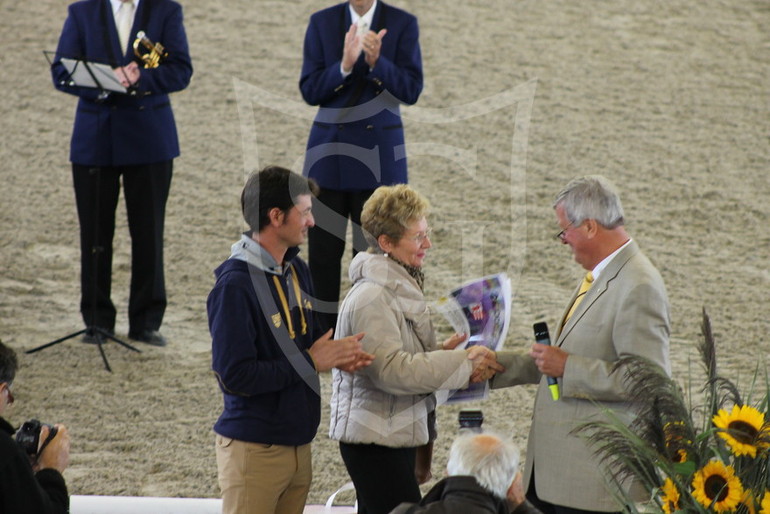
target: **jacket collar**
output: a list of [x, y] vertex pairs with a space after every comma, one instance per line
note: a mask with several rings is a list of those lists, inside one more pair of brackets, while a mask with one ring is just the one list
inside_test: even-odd
[[245, 232], [238, 241], [231, 246], [231, 254], [230, 259], [241, 260], [265, 272], [276, 275], [280, 275], [284, 274], [286, 268], [283, 264], [289, 262], [299, 254], [299, 247], [292, 247], [287, 250], [284, 259], [284, 263], [277, 263], [270, 253], [251, 237], [251, 232]]
[[440, 481], [428, 492], [420, 503], [423, 507], [431, 503], [451, 498], [455, 502], [460, 503], [467, 508], [469, 512], [503, 514], [508, 514], [509, 510], [507, 502], [496, 497], [481, 486], [474, 477], [457, 475], [448, 477]]
[[[638, 244], [632, 239], [606, 266], [602, 271], [598, 279], [594, 282], [577, 308], [566, 324], [564, 322], [568, 309], [564, 311], [559, 324], [562, 328], [557, 336], [557, 345], [560, 345], [564, 338], [572, 329], [599, 297], [606, 292], [609, 287], [610, 282], [616, 278], [619, 273], [631, 258], [640, 251]], [[578, 288], [574, 292], [568, 305], [572, 305], [578, 293]]]
[[392, 292], [395, 296], [408, 302], [415, 302], [424, 303], [424, 296], [419, 286], [415, 280], [402, 265], [384, 255], [366, 252], [359, 252], [350, 264], [349, 277], [353, 283], [364, 280], [375, 283]]
[[359, 252], [350, 264], [349, 275], [355, 287], [363, 282], [374, 283], [392, 297], [393, 307], [402, 313], [405, 319], [409, 322], [414, 333], [426, 349], [435, 347], [435, 336], [429, 308], [422, 291], [413, 277], [411, 277], [405, 268], [392, 259], [384, 255], [365, 252]]

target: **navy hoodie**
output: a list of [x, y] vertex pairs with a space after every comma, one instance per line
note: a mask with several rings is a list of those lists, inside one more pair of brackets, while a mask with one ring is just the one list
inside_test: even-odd
[[[298, 248], [288, 249], [284, 266], [270, 266], [251, 258], [243, 260], [237, 256], [238, 251], [254, 245], [246, 235], [240, 242], [233, 245], [233, 256], [215, 269], [216, 283], [208, 298], [207, 307], [212, 343], [212, 366], [224, 395], [224, 410], [214, 426], [215, 432], [222, 436], [249, 442], [295, 446], [312, 442], [320, 421], [320, 389], [318, 376], [307, 350], [322, 334], [314, 319], [312, 309], [313, 290], [308, 267], [298, 255]], [[298, 300], [294, 280], [300, 288], [300, 296]], [[276, 278], [281, 291], [276, 288]]]

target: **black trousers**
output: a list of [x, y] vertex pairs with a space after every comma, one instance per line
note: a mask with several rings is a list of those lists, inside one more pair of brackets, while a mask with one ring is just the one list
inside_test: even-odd
[[350, 476], [355, 486], [358, 504], [358, 514], [388, 514], [402, 502], [420, 502], [421, 495], [415, 474], [416, 448], [392, 448], [374, 444], [351, 444], [340, 442], [340, 453]]
[[583, 510], [574, 508], [555, 505], [552, 504], [539, 499], [537, 495], [535, 487], [534, 468], [532, 472], [533, 473], [526, 496], [528, 500], [544, 514], [622, 514], [621, 512], [613, 513], [594, 511]]
[[80, 229], [81, 259], [81, 312], [85, 323], [114, 331], [116, 310], [111, 298], [111, 280], [113, 253], [112, 243], [115, 229], [115, 215], [122, 179], [132, 249], [130, 293], [128, 311], [130, 331], [156, 330], [160, 327], [167, 303], [163, 267], [163, 238], [165, 211], [173, 170], [173, 160], [160, 163], [136, 166], [96, 167], [72, 164], [73, 178]]
[[345, 250], [347, 223], [349, 218], [352, 224], [353, 246], [353, 256], [359, 251], [365, 251], [368, 246], [360, 225], [360, 216], [364, 204], [374, 190], [345, 192], [326, 189], [321, 189], [313, 208], [313, 213], [316, 225], [310, 229], [308, 240], [308, 260], [316, 298], [314, 309], [326, 329], [335, 327], [336, 323], [340, 290], [341, 260]]

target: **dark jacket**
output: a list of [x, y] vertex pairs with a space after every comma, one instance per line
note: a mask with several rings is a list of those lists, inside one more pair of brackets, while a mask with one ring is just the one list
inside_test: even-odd
[[418, 25], [416, 17], [407, 12], [379, 1], [373, 16], [371, 30], [388, 29], [383, 39], [379, 58], [374, 68], [370, 71], [362, 53], [349, 76], [343, 78], [340, 70], [345, 34], [352, 23], [347, 1], [312, 14], [305, 36], [300, 88], [303, 98], [308, 104], [320, 106], [308, 138], [304, 175], [313, 178], [322, 188], [343, 191], [373, 190], [379, 186], [407, 182], [407, 167], [400, 104], [414, 105], [422, 91], [423, 79]]
[[67, 513], [69, 509], [69, 498], [67, 488], [63, 476], [57, 471], [53, 469], [44, 469], [36, 473], [32, 469], [29, 459], [13, 437], [15, 431], [7, 421], [0, 417], [0, 512], [11, 514], [52, 514]]
[[543, 514], [527, 502], [518, 506], [515, 510], [511, 511], [507, 500], [499, 499], [478, 484], [475, 478], [470, 476], [452, 476], [439, 481], [423, 498], [419, 503], [403, 503], [393, 510], [391, 514], [507, 514]]
[[[208, 298], [207, 306], [212, 343], [212, 366], [224, 395], [224, 409], [213, 429], [221, 436], [248, 442], [297, 446], [312, 442], [320, 421], [320, 402], [319, 379], [307, 349], [322, 335], [314, 320], [311, 302], [313, 292], [307, 264], [297, 256], [297, 248], [288, 252], [282, 274], [269, 273], [238, 259], [228, 259], [215, 270], [217, 281]], [[282, 300], [275, 287], [274, 277], [278, 279], [291, 313], [291, 324], [287, 323]], [[298, 302], [295, 297], [294, 280], [298, 281], [302, 299]], [[296, 331], [294, 341], [289, 336], [289, 325]], [[302, 317], [297, 303], [302, 304]], [[306, 328], [303, 334], [303, 315]]]
[[[109, 0], [84, 0], [71, 4], [58, 44], [56, 57], [51, 69], [54, 86], [61, 91], [79, 96], [71, 144], [70, 159], [73, 163], [89, 166], [117, 166], [149, 164], [171, 160], [179, 155], [177, 132], [168, 94], [186, 88], [193, 73], [183, 21], [182, 7], [172, 0], [142, 0], [137, 9], [127, 48], [121, 49]], [[142, 70], [135, 95], [113, 93], [104, 100], [98, 99], [99, 90], [92, 88], [80, 88], [67, 85], [67, 73], [60, 61], [61, 57], [82, 59], [108, 64], [113, 67], [125, 65], [135, 59], [132, 45], [138, 31], [144, 31], [149, 40], [163, 45], [169, 56], [155, 68]]]

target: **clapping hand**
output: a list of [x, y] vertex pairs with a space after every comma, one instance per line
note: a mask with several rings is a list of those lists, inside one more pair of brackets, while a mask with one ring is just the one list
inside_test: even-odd
[[369, 366], [373, 361], [375, 359], [375, 355], [360, 350], [356, 355], [354, 359], [347, 364], [343, 364], [336, 366], [336, 368], [346, 372], [353, 373], [361, 368]]
[[308, 351], [312, 358], [318, 372], [327, 371], [335, 367], [342, 370], [352, 372], [369, 365], [374, 360], [374, 355], [364, 352], [360, 341], [364, 338], [364, 333], [355, 334], [338, 340], [331, 339], [332, 328], [312, 344]]
[[363, 51], [365, 56], [365, 60], [370, 69], [374, 68], [380, 56], [380, 52], [383, 38], [387, 32], [387, 29], [381, 29], [379, 32], [369, 31], [363, 36]]
[[378, 32], [370, 31], [358, 34], [358, 25], [352, 24], [345, 35], [342, 60], [342, 68], [345, 73], [349, 73], [363, 51], [366, 61], [370, 69], [374, 67], [380, 55], [382, 40], [388, 29], [382, 29]]

